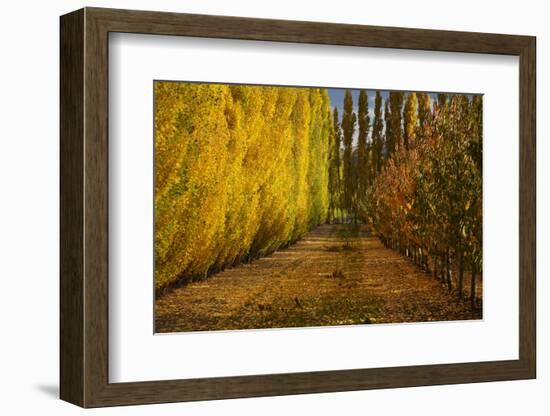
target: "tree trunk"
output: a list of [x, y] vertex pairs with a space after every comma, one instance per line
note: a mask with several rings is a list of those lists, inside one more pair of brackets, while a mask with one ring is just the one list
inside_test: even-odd
[[429, 274], [430, 272], [428, 261], [428, 255], [425, 249], [423, 248], [421, 248], [421, 258], [422, 266], [425, 272]]
[[474, 264], [472, 264], [471, 280], [470, 291], [470, 298], [471, 308], [475, 310], [476, 302], [476, 278], [477, 272], [476, 268]]
[[462, 249], [459, 249], [458, 256], [459, 263], [458, 280], [458, 299], [462, 299], [463, 294], [464, 278], [464, 260], [463, 256], [464, 256]]
[[451, 268], [452, 268], [451, 254], [449, 249], [447, 248], [445, 257], [446, 269], [446, 282], [449, 290], [452, 290], [452, 272]]

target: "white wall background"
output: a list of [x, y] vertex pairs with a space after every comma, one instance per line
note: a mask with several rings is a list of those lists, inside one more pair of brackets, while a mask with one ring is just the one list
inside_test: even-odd
[[550, 300], [549, 286], [543, 280], [549, 261], [544, 259], [544, 243], [550, 236], [548, 222], [544, 222], [542, 212], [550, 210], [548, 192], [543, 193], [543, 184], [548, 182], [548, 171], [541, 166], [550, 162], [550, 146], [545, 142], [542, 124], [545, 114], [544, 101], [550, 101], [550, 87], [544, 64], [550, 53], [550, 33], [544, 1], [526, 0], [521, 2], [464, 0], [452, 2], [426, 1], [382, 1], [320, 0], [299, 2], [295, 0], [262, 1], [242, 0], [219, 1], [213, 0], [163, 0], [79, 1], [55, 0], [44, 2], [6, 2], [0, 15], [1, 44], [0, 81], [0, 117], [1, 125], [0, 176], [2, 195], [0, 222], [0, 318], [2, 334], [0, 345], [0, 409], [2, 414], [42, 414], [65, 415], [79, 414], [83, 410], [58, 400], [58, 198], [59, 152], [58, 141], [59, 35], [58, 16], [83, 6], [96, 6], [303, 20], [536, 35], [538, 43], [538, 251], [538, 301], [539, 359], [537, 380], [358, 392], [249, 399], [92, 410], [87, 414], [162, 415], [166, 414], [218, 415], [341, 414], [401, 414], [444, 415], [485, 414], [513, 415], [518, 414], [545, 415], [550, 408], [547, 393], [550, 387], [550, 361], [544, 356], [550, 330], [543, 331], [547, 309], [543, 303]]

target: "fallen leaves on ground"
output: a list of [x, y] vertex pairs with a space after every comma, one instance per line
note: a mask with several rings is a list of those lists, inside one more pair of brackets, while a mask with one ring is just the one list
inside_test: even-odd
[[481, 319], [481, 309], [471, 310], [467, 301], [458, 301], [455, 294], [448, 291], [443, 284], [418, 268], [410, 260], [383, 246], [376, 237], [362, 231], [351, 238], [342, 232], [343, 225], [322, 225], [311, 232], [293, 246], [251, 263], [228, 269], [205, 280], [188, 284], [157, 299], [155, 305], [155, 332], [171, 332], [320, 326], [439, 321]]

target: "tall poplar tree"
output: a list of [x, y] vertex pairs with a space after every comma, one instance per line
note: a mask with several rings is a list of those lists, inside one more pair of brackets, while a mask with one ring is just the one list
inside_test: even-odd
[[331, 210], [332, 220], [336, 219], [337, 211], [343, 212], [341, 211], [342, 201], [341, 166], [341, 151], [342, 133], [339, 118], [338, 110], [335, 106], [332, 115], [332, 121], [333, 129], [332, 127], [333, 138], [330, 153], [330, 175], [331, 197]]
[[344, 109], [342, 121], [343, 141], [344, 146], [343, 165], [343, 172], [344, 188], [343, 192], [344, 200], [344, 207], [347, 211], [347, 216], [353, 214], [354, 190], [352, 151], [353, 133], [354, 135], [356, 120], [356, 116], [353, 110], [353, 98], [350, 90], [346, 90], [344, 101]]
[[385, 128], [384, 132], [383, 153], [383, 160], [385, 165], [390, 155], [390, 141], [392, 136], [391, 123], [391, 113], [389, 103], [389, 98], [385, 100], [384, 111], [384, 124]]
[[408, 94], [404, 109], [404, 134], [403, 136], [405, 148], [409, 149], [410, 146], [414, 146], [416, 140], [416, 136], [418, 123], [418, 103], [416, 93], [412, 92]]
[[448, 101], [448, 94], [442, 93], [440, 93], [437, 95], [437, 99], [438, 105], [441, 109], [445, 107]]
[[471, 109], [470, 109], [472, 128], [471, 154], [476, 166], [481, 173], [482, 170], [482, 129], [483, 131], [482, 124], [482, 95], [473, 95], [471, 102]]
[[357, 186], [358, 200], [362, 200], [364, 198], [369, 182], [369, 168], [368, 145], [367, 143], [369, 126], [368, 105], [368, 95], [365, 90], [361, 90], [359, 94], [358, 107], [358, 127], [357, 162]]
[[429, 94], [425, 93], [417, 93], [418, 107], [418, 119], [419, 123], [417, 131], [417, 138], [420, 140], [424, 140], [427, 134], [426, 131], [430, 122], [431, 116], [431, 102]]
[[482, 147], [482, 132], [483, 128], [482, 113], [483, 104], [481, 95], [474, 95], [471, 100], [470, 107], [470, 131], [471, 133], [469, 147], [470, 154], [476, 168], [476, 174], [479, 190], [475, 190], [475, 199], [469, 214], [472, 233], [472, 237], [470, 241], [471, 252], [470, 257], [471, 264], [470, 287], [470, 301], [472, 309], [475, 308], [477, 295], [476, 290], [477, 276], [482, 270], [482, 248], [483, 244], [482, 239]]
[[380, 172], [382, 159], [382, 153], [383, 141], [382, 132], [383, 128], [382, 109], [382, 97], [380, 91], [376, 91], [375, 101], [374, 116], [372, 136], [372, 159], [373, 171], [376, 175]]
[[404, 95], [403, 92], [390, 92], [389, 96], [390, 106], [390, 117], [391, 135], [389, 138], [389, 151], [388, 158], [396, 150], [397, 146], [401, 144], [403, 136], [402, 118], [403, 100]]

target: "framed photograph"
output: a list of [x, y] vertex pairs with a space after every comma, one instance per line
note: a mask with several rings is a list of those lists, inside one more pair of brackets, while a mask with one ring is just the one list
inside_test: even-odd
[[536, 378], [535, 202], [536, 46], [535, 37], [92, 8], [84, 8], [61, 17], [61, 211], [60, 398], [83, 407], [92, 407], [526, 379]]

